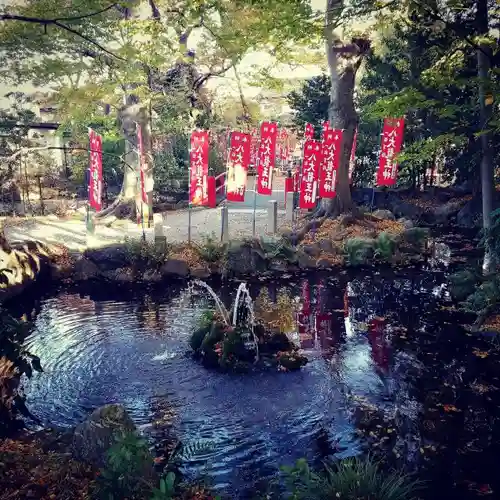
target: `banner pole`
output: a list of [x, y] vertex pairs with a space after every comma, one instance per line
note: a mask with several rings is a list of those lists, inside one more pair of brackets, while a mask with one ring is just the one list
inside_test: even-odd
[[190, 199], [188, 206], [188, 244], [190, 247], [191, 243], [191, 201]]
[[254, 194], [253, 207], [252, 226], [252, 230], [253, 238], [257, 237], [256, 236], [256, 215], [257, 197], [258, 177], [259, 173], [260, 155], [260, 144], [262, 139], [261, 135], [262, 123], [261, 121], [259, 124], [259, 136], [258, 149], [256, 157], [256, 166], [255, 164], [256, 175], [254, 178]]

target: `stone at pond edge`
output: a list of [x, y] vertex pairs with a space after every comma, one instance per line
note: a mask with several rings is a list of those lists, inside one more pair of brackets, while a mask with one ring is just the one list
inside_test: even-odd
[[91, 464], [99, 467], [103, 467], [105, 463], [107, 453], [110, 448], [123, 434], [136, 431], [136, 427], [125, 409], [122, 405], [116, 404], [108, 404], [96, 409], [85, 421], [77, 425], [74, 431], [72, 446], [72, 453], [74, 458]]
[[400, 218], [397, 222], [402, 223], [405, 229], [410, 229], [414, 227], [414, 223], [409, 219], [404, 218]]
[[146, 270], [142, 278], [144, 282], [153, 283], [157, 283], [161, 282], [163, 278], [161, 274], [158, 271], [154, 270]]
[[189, 268], [186, 262], [181, 260], [175, 259], [169, 259], [166, 263], [162, 265], [160, 269], [160, 274], [168, 276], [187, 277], [189, 274]]
[[73, 270], [72, 276], [75, 281], [84, 281], [92, 279], [97, 277], [100, 273], [99, 267], [95, 263], [88, 259], [83, 257], [76, 261], [74, 265]]
[[201, 279], [205, 279], [210, 277], [211, 276], [211, 272], [209, 268], [200, 266], [199, 266], [192, 268], [190, 271], [191, 276], [195, 278]]
[[129, 256], [124, 246], [122, 245], [114, 245], [112, 246], [95, 249], [89, 249], [85, 251], [84, 256], [98, 266], [101, 271], [110, 271], [125, 267], [129, 264]]
[[333, 265], [331, 261], [326, 258], [320, 258], [316, 263], [316, 267], [320, 269], [328, 269], [332, 267]]
[[302, 250], [308, 255], [315, 257], [319, 256], [321, 254], [321, 250], [319, 245], [318, 243], [315, 243], [311, 244], [303, 245]]
[[286, 272], [288, 269], [288, 263], [285, 261], [281, 259], [274, 259], [269, 262], [269, 270], [273, 271], [282, 272]]
[[319, 241], [319, 246], [321, 250], [327, 253], [335, 253], [335, 249], [333, 244], [331, 240], [327, 239], [323, 239]]
[[380, 209], [373, 212], [373, 216], [383, 220], [389, 220], [393, 221], [395, 220], [395, 216], [394, 215], [391, 211], [382, 209]]
[[136, 281], [136, 280], [131, 268], [127, 267], [119, 268], [115, 270], [111, 270], [102, 272], [103, 276], [108, 279], [120, 283], [132, 283]]
[[305, 269], [314, 268], [316, 263], [315, 260], [308, 255], [302, 252], [298, 252], [298, 265], [300, 269]]

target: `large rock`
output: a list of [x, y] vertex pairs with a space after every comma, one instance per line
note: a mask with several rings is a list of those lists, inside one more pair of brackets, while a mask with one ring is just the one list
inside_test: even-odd
[[413, 204], [402, 201], [398, 201], [392, 206], [392, 211], [397, 219], [402, 217], [411, 219], [415, 220], [421, 217], [424, 211], [419, 207]]
[[414, 227], [414, 223], [409, 219], [403, 218], [401, 218], [396, 221], [403, 225], [405, 229], [410, 229]]
[[84, 255], [88, 259], [97, 265], [101, 271], [111, 271], [128, 266], [129, 264], [129, 255], [126, 248], [122, 245], [115, 245], [107, 247], [87, 250]]
[[268, 270], [268, 264], [264, 254], [261, 249], [257, 248], [253, 242], [239, 242], [235, 241], [230, 243], [227, 252], [226, 272], [237, 274], [251, 274]]
[[135, 282], [136, 278], [131, 268], [127, 267], [123, 267], [125, 268], [120, 268], [113, 270], [106, 271], [102, 272], [102, 276], [108, 279], [117, 283], [128, 284]]
[[84, 281], [96, 278], [100, 273], [99, 268], [95, 263], [84, 257], [82, 257], [75, 262], [73, 270], [73, 279], [76, 281]]
[[308, 255], [315, 257], [320, 256], [321, 252], [320, 244], [316, 243], [311, 243], [313, 244], [306, 244], [302, 246], [303, 251]]
[[72, 453], [75, 459], [83, 461], [99, 467], [103, 467], [105, 463], [107, 453], [111, 446], [122, 436], [127, 433], [136, 431], [136, 427], [125, 409], [122, 405], [116, 404], [108, 404], [97, 409], [83, 422], [77, 425], [73, 434]]
[[393, 221], [395, 220], [395, 216], [394, 215], [391, 211], [387, 210], [380, 209], [373, 212], [373, 216], [383, 220], [389, 220]]
[[461, 208], [464, 202], [458, 201], [452, 201], [447, 203], [436, 208], [432, 213], [433, 222], [440, 224], [447, 224], [451, 218], [457, 215]]
[[161, 274], [167, 276], [172, 276], [186, 278], [189, 274], [189, 269], [188, 265], [185, 261], [177, 259], [169, 259], [166, 263], [161, 266], [160, 271]]

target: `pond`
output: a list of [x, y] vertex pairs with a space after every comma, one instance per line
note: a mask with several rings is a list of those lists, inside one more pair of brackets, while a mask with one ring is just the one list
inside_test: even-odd
[[[381, 273], [372, 269], [358, 272], [306, 276], [296, 281], [249, 284], [253, 298], [264, 292], [271, 304], [285, 295], [299, 312], [290, 316], [297, 321], [289, 331], [311, 360], [300, 372], [286, 373], [271, 371], [234, 375], [208, 371], [188, 355], [188, 339], [204, 309], [215, 305], [203, 291], [190, 296], [187, 288], [173, 287], [166, 291], [127, 293], [101, 289], [74, 292], [66, 290], [37, 302], [34, 316], [36, 328], [25, 344], [31, 352], [40, 357], [45, 372], [24, 383], [28, 407], [44, 424], [70, 427], [83, 420], [95, 407], [112, 402], [123, 403], [136, 423], [159, 449], [166, 438], [174, 437], [188, 443], [201, 442], [209, 444], [203, 454], [184, 464], [187, 475], [205, 474], [218, 490], [234, 498], [247, 498], [282, 466], [304, 456], [317, 461], [332, 453], [338, 458], [359, 453], [367, 443], [387, 454], [395, 464], [418, 470], [432, 485], [428, 498], [446, 498], [455, 487], [463, 497], [500, 490], [495, 471], [500, 449], [499, 402], [500, 366], [496, 349], [484, 339], [467, 335], [457, 324], [464, 319], [451, 312], [443, 272]], [[238, 282], [214, 285], [225, 304], [231, 305]]]

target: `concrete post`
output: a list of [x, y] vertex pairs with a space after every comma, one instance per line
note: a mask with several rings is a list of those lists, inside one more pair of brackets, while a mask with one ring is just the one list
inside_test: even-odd
[[221, 242], [226, 244], [229, 240], [229, 233], [228, 212], [228, 207], [226, 206], [222, 206], [220, 210], [221, 214]]
[[163, 218], [163, 214], [159, 213], [153, 213], [153, 220], [154, 242], [156, 247], [160, 249], [166, 249], [166, 236], [164, 235]]
[[268, 233], [273, 234], [273, 235], [277, 233], [277, 226], [278, 204], [276, 200], [271, 200], [270, 202], [269, 200], [268, 211]]
[[289, 222], [293, 222], [294, 218], [294, 192], [287, 192], [286, 195], [286, 221]]

